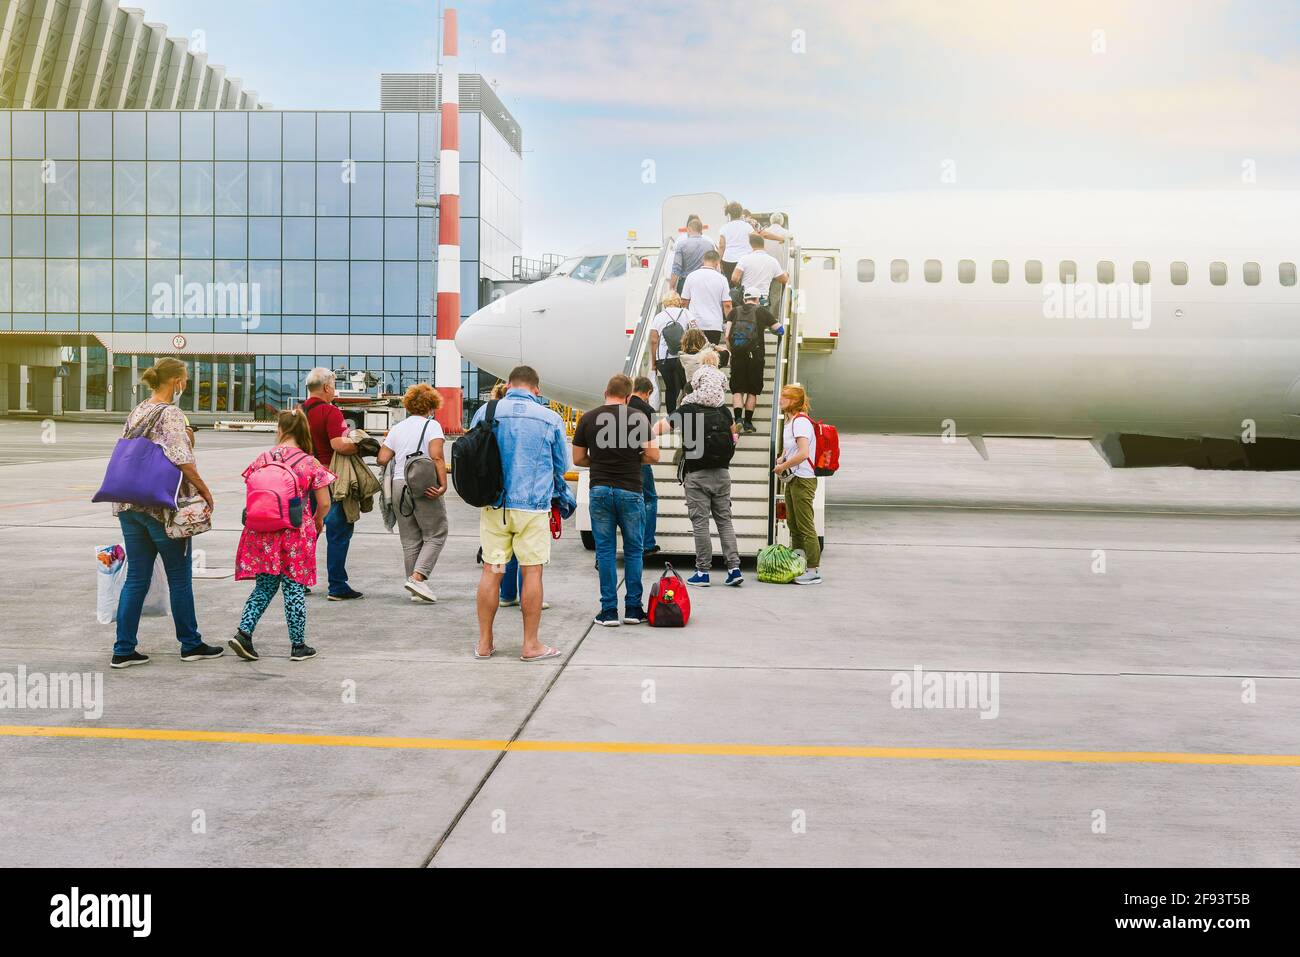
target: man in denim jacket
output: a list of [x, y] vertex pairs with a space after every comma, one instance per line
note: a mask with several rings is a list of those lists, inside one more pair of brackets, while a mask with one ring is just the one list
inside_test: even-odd
[[[562, 420], [541, 398], [538, 373], [529, 366], [519, 366], [510, 373], [508, 393], [496, 403], [493, 426], [501, 455], [504, 486], [501, 501], [481, 510], [480, 529], [483, 569], [476, 597], [480, 635], [474, 655], [484, 660], [494, 653], [493, 629], [502, 578], [512, 555], [518, 558], [522, 580], [521, 601], [524, 630], [522, 660], [529, 661], [558, 657], [561, 651], [541, 644], [538, 635], [543, 599], [542, 566], [549, 561], [551, 544], [550, 517], [552, 501], [558, 498], [562, 512], [572, 513], [575, 504], [564, 475], [569, 471], [569, 455]], [[471, 428], [485, 418], [486, 406], [480, 408], [471, 422]]]

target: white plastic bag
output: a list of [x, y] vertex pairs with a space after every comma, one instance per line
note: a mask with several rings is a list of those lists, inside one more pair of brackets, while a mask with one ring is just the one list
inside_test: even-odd
[[[97, 573], [97, 619], [100, 624], [111, 624], [116, 621], [119, 598], [127, 578], [127, 562], [125, 558], [115, 559], [110, 555], [107, 560], [99, 559]], [[161, 561], [155, 560], [150, 586], [142, 610], [142, 616], [166, 617], [170, 615], [170, 605], [169, 588]], [[99, 550], [103, 553], [111, 553], [112, 547]]]

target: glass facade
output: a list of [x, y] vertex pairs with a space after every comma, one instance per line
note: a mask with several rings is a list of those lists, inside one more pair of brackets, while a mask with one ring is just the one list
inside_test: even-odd
[[[215, 412], [269, 411], [301, 397], [303, 376], [315, 365], [370, 370], [395, 392], [415, 381], [430, 381], [436, 212], [416, 206], [417, 163], [435, 164], [440, 150], [438, 113], [374, 112], [0, 111], [0, 331], [94, 333], [81, 341], [80, 365], [68, 385], [86, 383], [71, 406], [110, 411], [119, 401], [109, 368], [143, 369], [146, 365], [117, 357], [175, 354], [194, 363], [191, 408]], [[462, 316], [478, 309], [482, 279], [509, 279], [520, 238], [519, 155], [478, 111], [461, 113]], [[462, 384], [470, 396], [477, 392], [477, 374], [466, 365]]]

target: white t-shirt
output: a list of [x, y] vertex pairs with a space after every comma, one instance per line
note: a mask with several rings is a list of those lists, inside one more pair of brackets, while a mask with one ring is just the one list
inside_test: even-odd
[[788, 459], [798, 453], [797, 438], [802, 437], [808, 439], [809, 457], [787, 473], [797, 477], [812, 478], [816, 477], [812, 462], [816, 456], [816, 438], [814, 426], [808, 417], [802, 415], [785, 420], [783, 436], [783, 457]]
[[736, 267], [742, 271], [741, 284], [746, 296], [760, 296], [765, 297], [769, 295], [771, 282], [783, 272], [777, 260], [764, 250], [754, 250], [740, 259]]
[[730, 291], [726, 278], [717, 270], [705, 267], [699, 269], [687, 276], [680, 296], [689, 301], [689, 311], [702, 331], [722, 331], [724, 327], [723, 301], [730, 301]]
[[659, 333], [658, 349], [656, 359], [663, 360], [668, 358], [668, 345], [663, 331], [669, 323], [675, 322], [682, 327], [683, 334], [688, 327], [692, 314], [686, 309], [673, 308], [661, 311], [652, 322], [652, 330]]
[[417, 450], [421, 433], [427, 421], [428, 427], [424, 434], [424, 449], [420, 450], [427, 454], [429, 442], [446, 437], [440, 424], [434, 419], [421, 416], [409, 416], [390, 429], [383, 442], [384, 446], [394, 452], [393, 474], [395, 481], [403, 481], [405, 464], [408, 457]]
[[777, 260], [781, 268], [781, 272], [786, 272], [788, 268], [788, 244], [789, 232], [783, 227], [775, 224], [771, 224], [764, 230], [782, 238], [778, 240], [765, 239], [765, 250]]
[[722, 254], [723, 262], [736, 262], [750, 249], [748, 236], [753, 232], [751, 225], [743, 219], [729, 220], [720, 230], [720, 238], [725, 240], [726, 246]]

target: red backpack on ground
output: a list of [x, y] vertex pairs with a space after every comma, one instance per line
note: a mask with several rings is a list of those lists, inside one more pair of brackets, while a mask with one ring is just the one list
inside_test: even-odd
[[828, 424], [821, 420], [815, 420], [805, 413], [801, 413], [794, 418], [806, 418], [813, 426], [815, 438], [815, 455], [812, 463], [815, 475], [821, 477], [833, 476], [839, 467], [840, 451], [838, 432], [835, 426]]
[[291, 464], [302, 459], [307, 453], [297, 449], [298, 454], [285, 461], [285, 455], [277, 448], [260, 456], [244, 474], [246, 485], [246, 503], [243, 515], [243, 524], [248, 530], [260, 532], [273, 532], [302, 526], [304, 505], [300, 479]]
[[691, 610], [690, 600], [687, 585], [677, 574], [669, 563], [665, 563], [664, 572], [660, 579], [652, 585], [647, 610], [648, 622], [653, 627], [684, 627], [689, 621]]

